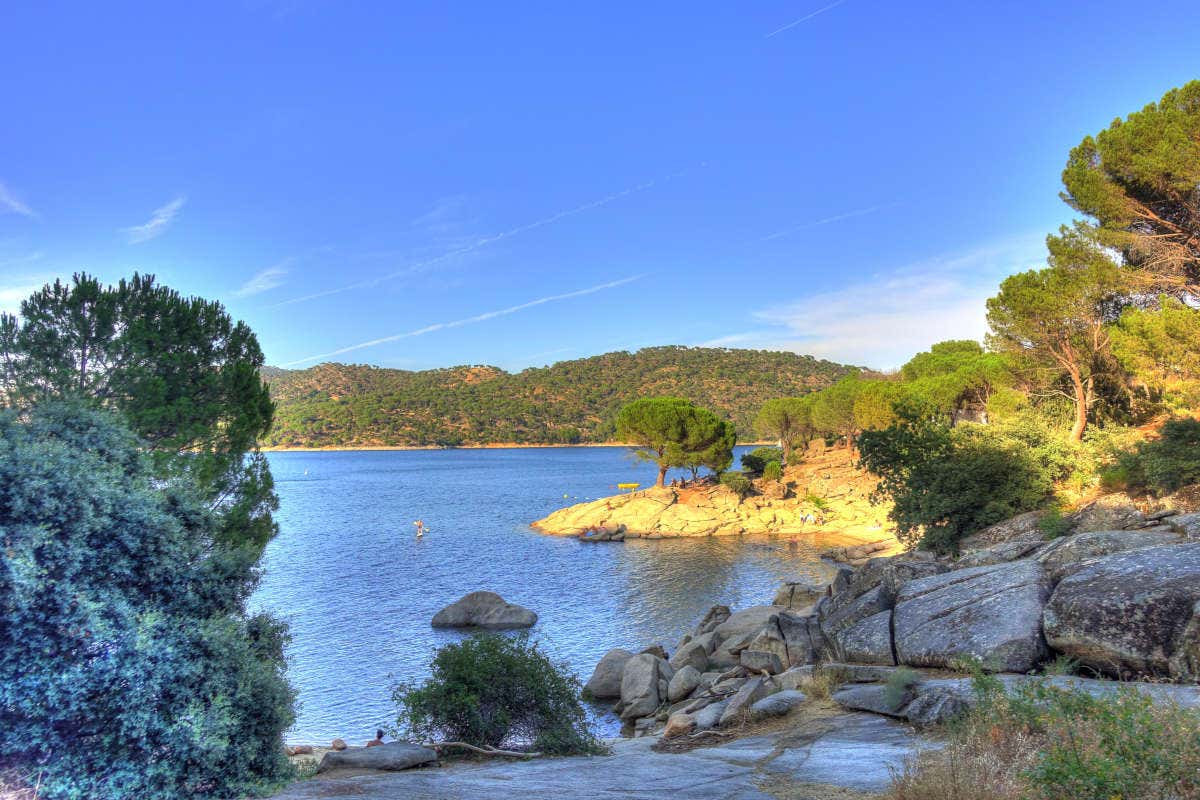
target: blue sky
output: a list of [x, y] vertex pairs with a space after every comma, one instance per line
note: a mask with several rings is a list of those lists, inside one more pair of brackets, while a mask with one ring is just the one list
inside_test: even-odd
[[830, 1], [738, 3], [383, 3], [255, 0], [241, 3], [6, 3], [0, 13], [0, 305], [9, 310], [36, 284], [83, 269], [112, 280], [140, 269], [189, 294], [218, 298], [257, 331], [270, 363], [300, 366], [333, 359], [410, 369], [483, 362], [514, 369], [618, 349], [671, 344], [774, 347], [887, 369], [938, 339], [982, 335], [984, 301], [1002, 276], [1042, 261], [1044, 235], [1070, 216], [1057, 196], [1066, 152], [1084, 136], [1200, 74], [1200, 11], [1193, 2], [1096, 2], [1013, 3]]

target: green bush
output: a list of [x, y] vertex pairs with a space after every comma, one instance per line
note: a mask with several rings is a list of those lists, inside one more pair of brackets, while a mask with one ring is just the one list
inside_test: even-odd
[[766, 480], [773, 481], [780, 481], [783, 473], [781, 463], [777, 461], [773, 461], [767, 463], [762, 473], [762, 477]]
[[482, 634], [438, 648], [431, 664], [431, 676], [420, 686], [404, 682], [393, 688], [393, 699], [398, 705], [398, 732], [425, 741], [458, 741], [481, 747], [527, 747], [550, 754], [598, 753], [604, 748], [588, 726], [586, 714], [580, 700], [581, 686], [565, 665], [556, 664], [525, 635], [511, 636]]
[[978, 425], [961, 425], [951, 429], [941, 423], [906, 413], [896, 424], [884, 430], [864, 432], [858, 441], [862, 466], [880, 478], [875, 497], [893, 500], [891, 517], [903, 542], [943, 553], [955, 552], [961, 538], [988, 526], [1043, 505], [1051, 495], [1052, 476], [1062, 471], [1052, 447], [1044, 443], [1032, 445], [1020, 439], [1023, 430], [1012, 436]]
[[764, 446], [755, 449], [741, 456], [741, 464], [745, 472], [755, 475], [762, 475], [769, 464], [774, 463], [782, 463], [783, 457], [782, 449], [776, 447]]
[[1133, 451], [1122, 454], [1104, 473], [1104, 484], [1109, 487], [1151, 492], [1157, 495], [1170, 493], [1188, 485], [1200, 482], [1200, 422], [1193, 419], [1175, 419], [1165, 423], [1160, 430], [1158, 439], [1142, 442]]
[[949, 726], [945, 747], [927, 751], [910, 760], [894, 778], [889, 797], [895, 800], [945, 800], [970, 797], [979, 800], [1167, 800], [1200, 800], [1200, 712], [1166, 703], [1156, 705], [1148, 696], [1128, 687], [1097, 698], [1085, 691], [1058, 688], [1046, 682], [1034, 681], [1009, 694], [995, 678], [976, 679], [977, 702], [972, 710]]
[[283, 733], [293, 722], [293, 693], [283, 676], [286, 629], [266, 616], [246, 617], [242, 607], [255, 582], [256, 548], [225, 549], [216, 544], [220, 523], [183, 478], [165, 484], [152, 470], [144, 447], [115, 417], [77, 405], [55, 403], [32, 408], [28, 415], [0, 414], [0, 620], [0, 764], [39, 777], [43, 799], [152, 800], [241, 797], [279, 782], [292, 774], [282, 751]]
[[752, 488], [751, 480], [744, 473], [736, 471], [722, 473], [720, 480], [721, 484], [730, 489], [741, 498], [748, 496]]
[[1046, 510], [1038, 520], [1038, 527], [1046, 539], [1055, 539], [1067, 535], [1071, 530], [1071, 523], [1057, 506], [1052, 506]]

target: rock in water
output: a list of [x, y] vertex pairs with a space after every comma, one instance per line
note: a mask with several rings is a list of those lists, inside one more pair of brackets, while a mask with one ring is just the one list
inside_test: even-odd
[[1192, 681], [1200, 679], [1200, 543], [1135, 550], [1095, 559], [1059, 582], [1045, 611], [1045, 632], [1050, 646], [1096, 669], [1109, 673], [1145, 673]]
[[519, 605], [508, 603], [498, 594], [487, 591], [476, 591], [468, 594], [454, 603], [444, 608], [433, 617], [432, 623], [433, 627], [477, 627], [494, 630], [528, 628], [537, 622], [537, 614]]
[[1039, 563], [1028, 561], [959, 570], [910, 581], [902, 587], [896, 601], [893, 619], [894, 640], [898, 664], [949, 668], [962, 658], [978, 659], [986, 670], [1002, 672], [1028, 672], [1047, 656], [1047, 650], [1042, 631], [1042, 612], [1050, 593], [1050, 580]]
[[627, 720], [647, 716], [656, 712], [661, 703], [666, 700], [666, 691], [660, 691], [660, 681], [668, 682], [673, 676], [673, 671], [667, 662], [651, 654], [642, 653], [631, 657], [627, 662], [623, 671], [621, 684], [620, 701], [614, 709], [622, 719]]
[[393, 742], [368, 748], [358, 748], [326, 752], [317, 768], [318, 773], [339, 768], [348, 768], [387, 771], [398, 771], [436, 761], [438, 757], [435, 751], [418, 745], [406, 742]]
[[620, 698], [622, 675], [626, 664], [634, 654], [621, 648], [614, 648], [606, 653], [597, 665], [591, 677], [583, 688], [595, 698], [600, 699]]

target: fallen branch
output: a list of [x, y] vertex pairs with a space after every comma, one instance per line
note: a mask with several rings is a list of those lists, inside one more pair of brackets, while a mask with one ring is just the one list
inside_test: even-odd
[[484, 755], [490, 756], [524, 758], [540, 757], [544, 754], [540, 752], [529, 752], [505, 750], [491, 747], [480, 747], [463, 742], [451, 741], [452, 742], [427, 743], [423, 746], [439, 751], [444, 748], [456, 747], [466, 749]]

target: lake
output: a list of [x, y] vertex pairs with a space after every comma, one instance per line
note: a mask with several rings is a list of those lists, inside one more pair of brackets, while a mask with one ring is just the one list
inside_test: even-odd
[[[430, 627], [433, 614], [471, 590], [491, 590], [540, 614], [532, 635], [585, 682], [604, 651], [619, 646], [637, 650], [658, 641], [671, 650], [713, 603], [737, 608], [769, 602], [779, 584], [800, 575], [817, 578], [824, 568], [808, 546], [789, 551], [782, 540], [721, 537], [590, 544], [533, 532], [528, 524], [565, 505], [616, 493], [617, 482], [654, 483], [655, 467], [631, 460], [625, 448], [563, 448], [481, 450], [282, 452], [268, 454], [280, 498], [280, 533], [264, 553], [266, 575], [251, 604], [283, 617], [290, 623], [289, 676], [299, 692], [300, 714], [288, 741], [319, 744], [339, 737], [358, 744], [395, 719], [389, 689], [395, 681], [423, 679], [434, 648], [465, 634]], [[603, 734], [614, 735], [618, 726], [610, 714], [597, 713]], [[430, 532], [416, 540], [413, 521], [423, 518]]]

